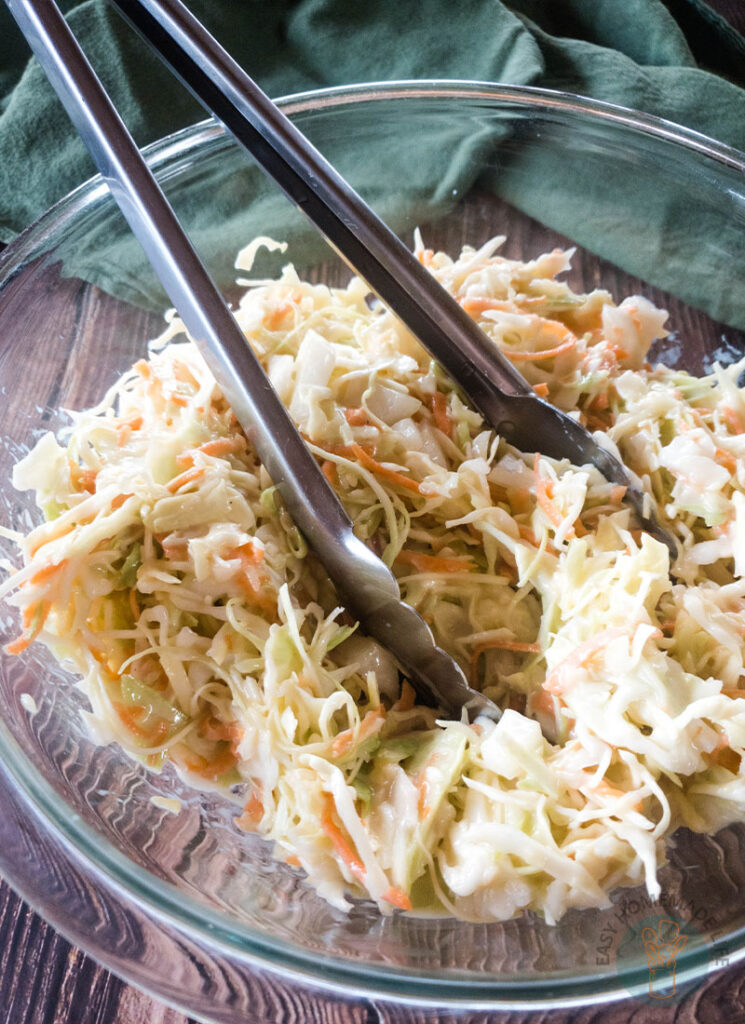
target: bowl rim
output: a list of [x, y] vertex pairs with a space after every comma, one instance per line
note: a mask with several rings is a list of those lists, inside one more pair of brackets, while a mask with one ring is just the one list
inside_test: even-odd
[[[359, 962], [319, 953], [228, 920], [223, 912], [213, 911], [137, 865], [77, 816], [67, 813], [55, 790], [39, 775], [5, 724], [0, 720], [0, 751], [6, 771], [42, 825], [52, 830], [68, 851], [118, 892], [154, 918], [247, 963], [331, 992], [426, 1006], [438, 1005], [477, 1009], [538, 1009], [568, 1007], [626, 998], [634, 990], [646, 989], [648, 967], [641, 963], [582, 976], [562, 972], [540, 978], [528, 976], [502, 980], [492, 974], [482, 979], [468, 971], [446, 977], [402, 968]], [[482, 100], [546, 112], [558, 111], [659, 138], [745, 175], [745, 153], [703, 134], [643, 112], [567, 92], [478, 81], [415, 79], [364, 83], [306, 91], [282, 97], [276, 101], [289, 116], [341, 106], [404, 99]], [[96, 174], [57, 202], [0, 253], [0, 289], [4, 288], [49, 235], [109, 192], [101, 176]], [[153, 170], [229, 133], [211, 117], [157, 140], [142, 149]], [[678, 959], [677, 976], [681, 985], [702, 978], [719, 951], [732, 963], [745, 957], [745, 926], [702, 945], [690, 946]]]

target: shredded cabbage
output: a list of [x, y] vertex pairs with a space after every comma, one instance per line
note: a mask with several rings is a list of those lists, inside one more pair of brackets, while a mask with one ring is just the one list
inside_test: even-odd
[[[294, 523], [179, 319], [170, 312], [166, 331], [93, 409], [76, 414], [62, 439], [47, 433], [14, 469], [15, 487], [33, 490], [46, 520], [25, 536], [3, 529], [18, 545], [22, 561], [0, 591], [22, 614], [23, 630], [6, 650], [18, 655], [37, 637], [82, 674], [96, 734], [157, 770], [168, 761], [195, 786], [218, 789], [243, 805], [236, 824], [274, 841], [277, 857], [302, 870], [321, 896], [345, 909], [350, 895], [375, 899], [382, 910], [435, 909], [472, 920], [504, 919], [531, 908], [553, 923], [570, 907], [603, 907], [614, 887], [642, 883], [656, 896], [665, 838], [681, 823], [706, 831], [742, 815], [745, 798], [745, 615], [745, 391], [737, 385], [743, 363], [700, 378], [645, 362], [651, 342], [664, 335], [665, 313], [638, 295], [615, 305], [608, 292], [576, 293], [556, 278], [570, 266], [571, 252], [554, 251], [524, 263], [499, 256], [500, 239], [451, 259], [417, 241], [417, 255], [543, 396], [576, 417], [625, 460], [680, 547], [672, 573], [667, 549], [637, 528], [622, 492], [592, 468], [521, 453], [493, 434], [406, 329], [355, 279], [339, 290], [302, 281], [290, 264], [277, 280], [249, 281], [236, 313], [246, 336], [365, 541], [392, 567], [408, 600], [481, 690], [505, 710], [499, 723], [445, 721], [419, 702], [389, 653], [357, 628]], [[260, 237], [237, 260], [247, 274], [258, 247], [280, 248]]]

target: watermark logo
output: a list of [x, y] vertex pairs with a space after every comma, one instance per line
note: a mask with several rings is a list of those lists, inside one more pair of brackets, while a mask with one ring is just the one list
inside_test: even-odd
[[[641, 999], [670, 1004], [682, 1000], [696, 987], [697, 982], [680, 983], [679, 958], [684, 949], [695, 947], [703, 948], [704, 956], [709, 949], [705, 936], [712, 934], [715, 923], [708, 910], [685, 901], [677, 901], [674, 907], [661, 902], [653, 902], [644, 895], [624, 893], [611, 914], [606, 918], [599, 934], [596, 949], [596, 965], [614, 967], [620, 973], [625, 973], [628, 965], [637, 964], [636, 977], [644, 979], [627, 987], [630, 995]], [[715, 959], [712, 954], [709, 959], [709, 968], [725, 966], [726, 960]]]
[[681, 933], [679, 923], [663, 917], [658, 923], [656, 928], [650, 925], [645, 926], [640, 932], [648, 962], [649, 976], [648, 993], [651, 998], [660, 999], [668, 999], [676, 995], [676, 959], [678, 954], [687, 944], [688, 936]]

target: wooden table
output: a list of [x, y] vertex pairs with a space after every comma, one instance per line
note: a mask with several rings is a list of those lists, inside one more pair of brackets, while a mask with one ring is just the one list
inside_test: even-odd
[[[0, 882], [0, 1024], [187, 1024], [187, 1018], [119, 979], [69, 943], [15, 895], [9, 886]], [[472, 1024], [491, 1021], [495, 1024], [570, 1024], [631, 1024], [660, 1024], [673, 1020], [678, 1024], [738, 1024], [745, 1021], [745, 969], [735, 966], [716, 973], [677, 1006], [643, 1004], [632, 1000], [604, 1008], [589, 1008], [541, 1013], [469, 1014], [458, 1019]], [[252, 1020], [336, 1024], [383, 1024], [406, 1021], [410, 1024], [432, 1024], [454, 1018], [452, 1013], [417, 1010], [369, 1000], [343, 1001], [326, 998], [299, 986], [280, 985], [257, 975], [255, 1007], [273, 1008], [258, 1012]], [[711, 4], [737, 28], [745, 33], [745, 0], [710, 0]]]

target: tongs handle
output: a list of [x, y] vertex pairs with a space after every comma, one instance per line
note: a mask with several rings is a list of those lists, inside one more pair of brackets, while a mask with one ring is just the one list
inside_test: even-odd
[[428, 626], [414, 610], [401, 602], [396, 578], [354, 533], [350, 519], [316, 463], [175, 216], [169, 204], [55, 4], [53, 0], [5, 0], [69, 114], [99, 170], [246, 433], [279, 490], [294, 521], [307, 538], [347, 603], [371, 635], [390, 648], [422, 694], [459, 718], [464, 709], [472, 716], [482, 713], [498, 718], [498, 709], [482, 695], [470, 689], [460, 667], [435, 644]]
[[111, 0], [114, 5], [159, 54], [205, 107], [212, 112], [313, 222], [348, 263], [390, 307], [485, 414], [495, 429], [499, 428], [503, 410], [495, 406], [501, 395], [531, 395], [533, 390], [448, 292], [433, 286], [432, 277], [412, 253], [337, 172], [179, 0]]
[[674, 557], [677, 545], [669, 533], [663, 530], [621, 462], [602, 446], [577, 421], [538, 397], [522, 376], [451, 295], [435, 282], [431, 274], [208, 32], [180, 0], [110, 0], [209, 110], [213, 112], [318, 228], [345, 259], [413, 333], [499, 434], [525, 451], [535, 451], [580, 465], [592, 462], [609, 480], [626, 487], [626, 498], [646, 528], [666, 544]]
[[[214, 376], [240, 422], [251, 424], [248, 432], [272, 478], [286, 481], [287, 501], [294, 492], [302, 492], [317, 513], [320, 527], [333, 536], [350, 528], [350, 521], [271, 385], [242, 332], [177, 219], [171, 207], [56, 6], [51, 0], [7, 0], [8, 6], [35, 53], [103, 177], [190, 334], [208, 360]], [[267, 438], [282, 438], [282, 443], [267, 443]]]

